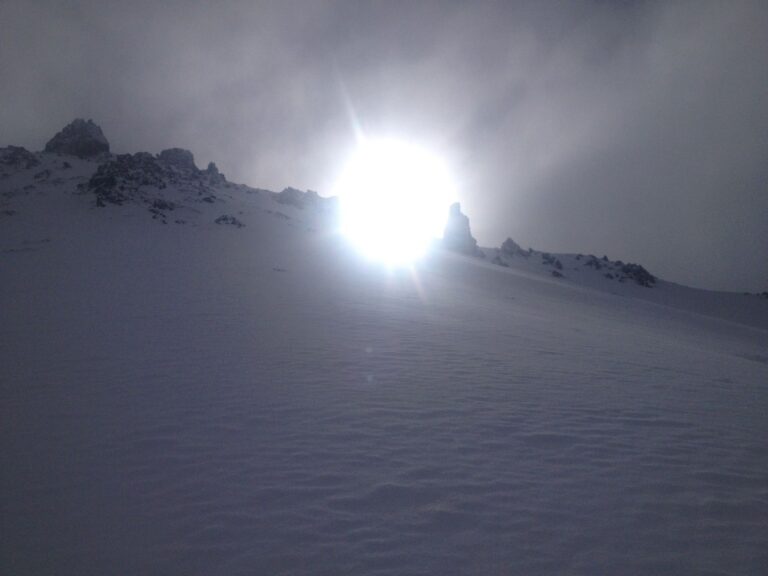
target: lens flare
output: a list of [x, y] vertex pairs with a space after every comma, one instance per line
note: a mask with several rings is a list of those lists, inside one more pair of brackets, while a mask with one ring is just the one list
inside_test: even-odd
[[336, 187], [336, 193], [340, 200], [341, 232], [367, 257], [393, 265], [407, 264], [424, 255], [434, 240], [442, 237], [451, 204], [455, 201], [455, 188], [448, 169], [438, 157], [412, 145], [394, 140], [365, 141], [350, 159]]

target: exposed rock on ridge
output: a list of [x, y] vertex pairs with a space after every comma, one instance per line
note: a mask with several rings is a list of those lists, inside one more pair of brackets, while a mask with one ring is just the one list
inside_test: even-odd
[[158, 156], [158, 160], [167, 165], [176, 167], [182, 170], [197, 171], [197, 169], [192, 152], [188, 150], [180, 148], [171, 148], [161, 151]]
[[472, 236], [470, 228], [469, 218], [461, 212], [460, 205], [457, 201], [450, 208], [449, 217], [444, 232], [443, 241], [443, 246], [450, 250], [464, 254], [475, 256], [483, 256], [478, 248], [476, 239]]
[[14, 146], [8, 146], [0, 149], [0, 166], [17, 169], [28, 169], [36, 166], [40, 163], [34, 154], [22, 147]]
[[312, 190], [303, 191], [291, 187], [287, 187], [273, 197], [276, 202], [283, 205], [292, 206], [301, 210], [307, 209], [315, 211], [326, 217], [335, 213], [338, 207], [338, 200], [336, 197], [328, 198], [323, 198], [316, 192]]
[[104, 153], [109, 153], [110, 147], [100, 127], [91, 120], [75, 119], [46, 143], [45, 152], [58, 153], [72, 155], [82, 158], [89, 158]]
[[577, 278], [587, 269], [591, 269], [591, 274], [596, 274], [605, 279], [621, 283], [627, 282], [650, 288], [655, 286], [657, 279], [642, 266], [638, 264], [621, 262], [621, 260], [611, 261], [606, 255], [599, 259], [596, 255], [570, 254], [561, 254], [556, 256], [546, 252], [538, 252], [531, 249], [524, 250], [509, 237], [499, 248], [495, 249], [491, 262], [500, 266], [509, 267], [516, 259], [518, 263], [528, 260], [532, 264], [538, 262], [549, 270], [551, 275], [557, 278], [566, 278], [565, 270], [570, 270], [576, 273]]

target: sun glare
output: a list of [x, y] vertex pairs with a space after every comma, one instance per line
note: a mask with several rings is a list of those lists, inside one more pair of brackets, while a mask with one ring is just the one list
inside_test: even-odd
[[450, 206], [455, 200], [454, 186], [447, 167], [439, 158], [413, 145], [393, 140], [381, 140], [364, 142], [352, 156], [337, 185], [336, 192], [340, 200], [341, 220], [341, 231], [360, 251], [370, 258], [394, 265], [407, 264], [425, 254], [434, 239], [442, 237]]

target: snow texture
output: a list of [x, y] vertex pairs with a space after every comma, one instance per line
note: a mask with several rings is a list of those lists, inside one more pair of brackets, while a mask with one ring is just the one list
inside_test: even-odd
[[[334, 233], [329, 201], [293, 192], [278, 194], [208, 179], [210, 171], [183, 174], [161, 167], [153, 156], [110, 157], [126, 167], [41, 152], [5, 171], [0, 193], [0, 574], [285, 575], [621, 574], [626, 575], [761, 574], [768, 565], [768, 300], [758, 296], [701, 291], [656, 280], [652, 288], [621, 278], [622, 266], [601, 259], [598, 271], [586, 256], [525, 251], [485, 249], [485, 259], [437, 251], [410, 270], [390, 271], [363, 261]], [[112, 175], [123, 203], [102, 201], [92, 178]], [[222, 215], [245, 226], [216, 224]]]

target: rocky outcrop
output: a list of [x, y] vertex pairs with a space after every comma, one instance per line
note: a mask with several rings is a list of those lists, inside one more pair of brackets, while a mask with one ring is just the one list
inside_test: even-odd
[[37, 166], [40, 162], [34, 154], [22, 147], [14, 146], [8, 146], [4, 148], [0, 148], [0, 166], [15, 169], [28, 169]]
[[168, 166], [172, 166], [181, 170], [196, 172], [198, 170], [195, 164], [194, 157], [191, 151], [180, 148], [172, 148], [161, 151], [157, 159]]
[[523, 250], [515, 241], [508, 237], [502, 244], [500, 249], [502, 253], [509, 256], [513, 256], [517, 254], [522, 254], [527, 256], [528, 252]]
[[318, 214], [325, 218], [334, 218], [338, 216], [338, 198], [334, 197], [328, 198], [322, 197], [316, 192], [312, 190], [303, 191], [290, 187], [288, 187], [273, 196], [274, 200], [278, 203], [283, 205], [292, 206], [301, 210], [305, 209], [314, 211]]
[[241, 228], [245, 226], [240, 220], [235, 217], [231, 215], [225, 215], [220, 216], [214, 220], [215, 223], [221, 225], [227, 225], [236, 227]]
[[304, 208], [306, 203], [305, 198], [306, 194], [303, 191], [290, 187], [285, 188], [275, 196], [275, 201], [281, 204], [290, 205], [300, 209]]
[[528, 259], [532, 253], [532, 249], [525, 250], [512, 239], [508, 237], [502, 244], [501, 247], [495, 250], [495, 254], [491, 261], [495, 264], [506, 267], [509, 267], [510, 263], [514, 258], [519, 256]]
[[638, 264], [628, 263], [621, 265], [621, 276], [619, 276], [620, 282], [622, 277], [632, 280], [639, 285], [645, 287], [653, 287], [655, 284], [657, 279], [642, 266]]
[[483, 255], [478, 248], [476, 239], [472, 236], [470, 228], [469, 218], [461, 212], [460, 203], [454, 203], [450, 208], [448, 221], [445, 228], [442, 242], [444, 247], [452, 251], [474, 256]]
[[320, 204], [321, 199], [317, 193], [311, 190], [305, 192], [291, 187], [285, 188], [274, 197], [276, 202], [286, 205], [290, 205], [300, 209], [303, 209], [307, 207], [315, 207]]
[[122, 204], [131, 199], [141, 187], [152, 187], [158, 189], [166, 188], [166, 173], [151, 154], [144, 152], [133, 154], [126, 154], [118, 155], [112, 160], [100, 165], [96, 173], [92, 176], [87, 184], [87, 188], [96, 195], [97, 206], [103, 206], [107, 204]]
[[223, 174], [219, 172], [218, 168], [214, 162], [209, 162], [209, 163], [204, 173], [205, 176], [209, 185], [214, 186], [223, 185], [227, 182], [226, 178]]
[[[194, 167], [194, 161], [190, 152], [180, 149], [169, 149], [156, 156], [145, 152], [133, 154], [118, 155], [109, 161], [102, 164], [88, 182], [85, 188], [95, 194], [97, 206], [102, 207], [108, 204], [141, 203], [148, 205], [155, 214], [155, 210], [165, 211], [169, 210], [168, 206], [184, 198], [186, 202], [203, 202], [211, 204], [216, 202], [215, 186], [226, 182], [219, 173], [212, 183], [208, 171], [201, 171]], [[165, 189], [172, 190], [175, 196], [172, 203], [165, 202]]]
[[45, 152], [57, 153], [71, 155], [83, 158], [90, 158], [110, 151], [110, 146], [100, 127], [91, 120], [76, 119], [48, 141], [45, 147]]
[[606, 255], [600, 259], [593, 255], [590, 255], [585, 258], [585, 266], [592, 268], [598, 271], [604, 269], [609, 270], [603, 275], [609, 279], [615, 279], [622, 283], [628, 280], [632, 281], [641, 286], [646, 287], [653, 287], [658, 280], [642, 266], [638, 264], [630, 263], [625, 263], [620, 260], [614, 262], [609, 260]]

